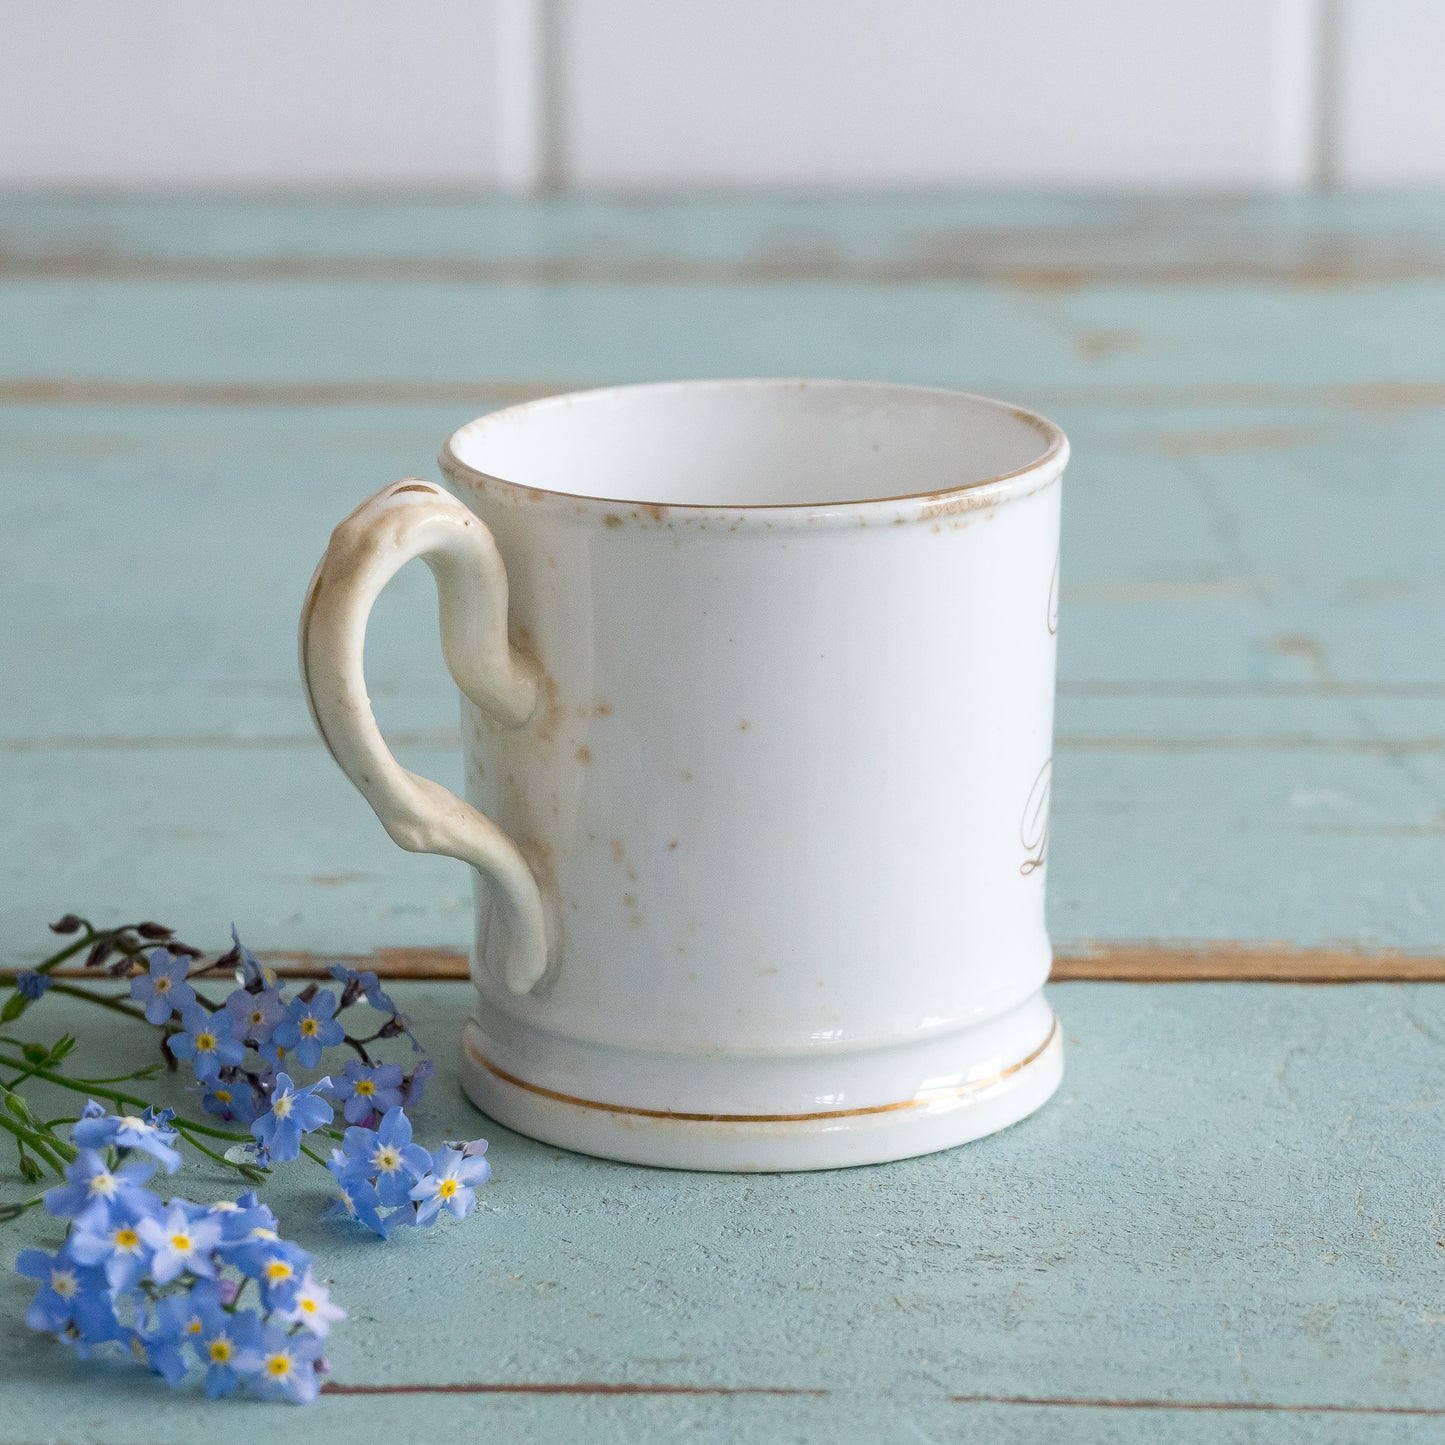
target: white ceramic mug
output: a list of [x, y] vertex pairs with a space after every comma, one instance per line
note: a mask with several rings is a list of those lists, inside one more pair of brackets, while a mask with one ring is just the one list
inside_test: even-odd
[[[301, 668], [316, 723], [331, 752], [402, 848], [457, 857], [478, 870], [473, 974], [481, 1006], [464, 1030], [463, 1082], [473, 1101], [502, 1124], [566, 1148], [647, 1164], [722, 1170], [806, 1169], [883, 1161], [952, 1146], [1009, 1125], [1042, 1104], [1061, 1079], [1062, 1040], [1041, 991], [1050, 967], [1044, 900], [1058, 584], [1059, 495], [1068, 442], [1051, 422], [999, 402], [945, 390], [843, 382], [752, 380], [637, 385], [556, 397], [492, 413], [455, 432], [440, 459], [459, 501], [428, 482], [407, 480], [379, 492], [339, 525], [311, 584], [301, 624]], [[461, 692], [468, 802], [398, 766], [373, 721], [361, 667], [367, 613], [388, 578], [418, 556], [436, 574], [445, 657]]]

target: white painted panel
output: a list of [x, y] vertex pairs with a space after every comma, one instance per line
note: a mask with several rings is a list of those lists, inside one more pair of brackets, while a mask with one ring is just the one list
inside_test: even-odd
[[1445, 184], [1445, 12], [1443, 0], [1343, 0], [1338, 39], [1338, 93], [1336, 177], [1343, 183], [1356, 185]]
[[1312, 170], [1313, 0], [860, 0], [563, 0], [561, 127], [564, 168], [574, 181], [591, 187], [919, 185], [961, 183], [1046, 185], [1239, 186], [1300, 184]]
[[492, 181], [496, 167], [494, 16], [490, 0], [0, 0], [0, 185], [475, 184]]

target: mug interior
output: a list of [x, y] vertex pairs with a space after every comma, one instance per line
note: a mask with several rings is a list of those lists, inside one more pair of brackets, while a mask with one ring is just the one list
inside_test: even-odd
[[783, 380], [679, 382], [608, 388], [553, 397], [492, 413], [460, 429], [449, 442], [450, 454], [465, 468], [527, 488], [601, 500], [665, 506], [784, 507], [879, 501], [965, 489], [1028, 471], [1056, 454], [1065, 443], [1057, 428], [1038, 416], [997, 401], [950, 390], [871, 383]]

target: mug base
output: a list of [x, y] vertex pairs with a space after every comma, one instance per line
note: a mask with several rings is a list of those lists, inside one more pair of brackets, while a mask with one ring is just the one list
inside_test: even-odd
[[608, 1105], [544, 1089], [498, 1068], [483, 1051], [477, 1021], [469, 1019], [463, 1034], [460, 1078], [465, 1093], [481, 1110], [506, 1127], [543, 1142], [588, 1155], [648, 1166], [714, 1172], [790, 1172], [877, 1164], [948, 1149], [1004, 1129], [1041, 1107], [1059, 1087], [1063, 1068], [1062, 1034], [1056, 1018], [1050, 1013], [1046, 1037], [1031, 1052], [1000, 1072], [967, 1086], [876, 1108], [802, 1116], [713, 1117]]

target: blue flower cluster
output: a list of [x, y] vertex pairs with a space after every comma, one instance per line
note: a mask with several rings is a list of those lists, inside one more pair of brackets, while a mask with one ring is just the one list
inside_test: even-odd
[[[340, 994], [311, 983], [288, 999], [281, 983], [232, 932], [234, 948], [215, 963], [193, 971], [193, 958], [162, 946], [149, 951], [143, 971], [130, 978], [130, 994], [149, 1022], [165, 1029], [164, 1045], [171, 1058], [190, 1062], [205, 1111], [245, 1128], [273, 1109], [281, 1079], [288, 1079], [287, 1068], [316, 1069], [325, 1051], [344, 1044], [355, 1052], [333, 1096], [350, 1124], [373, 1127], [390, 1108], [419, 1099], [432, 1065], [424, 1062], [405, 1074], [397, 1063], [375, 1063], [366, 1046], [405, 1035], [419, 1052], [409, 1021], [381, 986], [375, 973], [334, 966], [328, 972], [341, 986]], [[237, 986], [219, 1003], [198, 993], [193, 980], [234, 966]], [[382, 1018], [364, 1038], [349, 1034], [339, 1016], [363, 1001]], [[267, 1145], [277, 1160], [297, 1155]], [[36, 974], [38, 983], [24, 986], [31, 990], [48, 985], [48, 977]]]
[[[315, 1398], [327, 1366], [321, 1350], [332, 1323], [346, 1316], [311, 1274], [312, 1256], [279, 1236], [275, 1215], [251, 1193], [205, 1206], [178, 1197], [165, 1201], [144, 1186], [158, 1165], [171, 1173], [181, 1163], [166, 1111], [136, 1116], [111, 1116], [92, 1101], [71, 1133], [80, 1153], [65, 1172], [66, 1182], [45, 1194], [46, 1211], [71, 1221], [59, 1251], [26, 1250], [17, 1259], [18, 1272], [38, 1282], [25, 1322], [74, 1346], [83, 1357], [111, 1342], [129, 1350], [172, 1386], [180, 1385], [196, 1366], [204, 1372], [205, 1391], [212, 1397], [231, 1393], [243, 1384], [260, 1396], [304, 1403]], [[242, 1308], [240, 1300], [254, 1283], [258, 1308]]]
[[376, 1130], [353, 1126], [345, 1131], [342, 1149], [333, 1149], [328, 1168], [336, 1180], [338, 1191], [326, 1213], [361, 1223], [386, 1239], [399, 1224], [425, 1229], [437, 1221], [444, 1209], [455, 1218], [463, 1218], [475, 1207], [475, 1189], [490, 1177], [486, 1140], [447, 1144], [433, 1154], [412, 1141], [412, 1125], [400, 1104], [389, 1109]]

